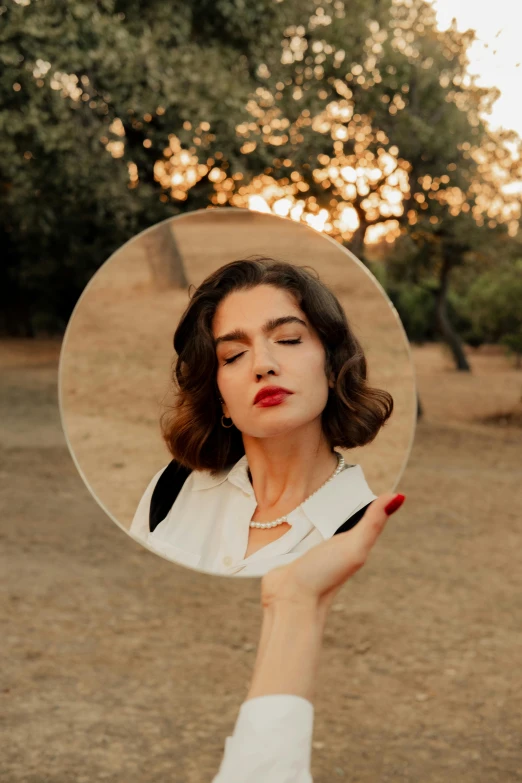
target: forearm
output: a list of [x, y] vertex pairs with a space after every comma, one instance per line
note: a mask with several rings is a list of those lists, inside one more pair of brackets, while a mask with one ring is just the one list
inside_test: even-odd
[[252, 681], [246, 700], [269, 694], [283, 694], [298, 695], [312, 702], [315, 692], [315, 684], [321, 651], [325, 620], [324, 616], [314, 606], [281, 604], [276, 603], [264, 610], [262, 628]]

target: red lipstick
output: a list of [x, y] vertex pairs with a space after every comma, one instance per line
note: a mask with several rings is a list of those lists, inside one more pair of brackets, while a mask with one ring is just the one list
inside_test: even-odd
[[284, 387], [272, 386], [268, 386], [259, 390], [256, 395], [253, 402], [254, 406], [258, 404], [263, 407], [279, 404], [289, 395], [294, 393]]

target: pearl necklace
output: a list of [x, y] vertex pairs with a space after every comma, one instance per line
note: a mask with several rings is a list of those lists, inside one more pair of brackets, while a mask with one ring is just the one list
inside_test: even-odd
[[[321, 489], [343, 470], [345, 463], [343, 455], [337, 452], [336, 452], [338, 459], [338, 464], [333, 474], [315, 491], [304, 500], [297, 508], [316, 494]], [[264, 523], [253, 521], [250, 522], [250, 527], [253, 528], [265, 529], [274, 527], [287, 521], [287, 517], [291, 512], [287, 512], [289, 513], [269, 523]], [[293, 509], [294, 512], [297, 509]]]

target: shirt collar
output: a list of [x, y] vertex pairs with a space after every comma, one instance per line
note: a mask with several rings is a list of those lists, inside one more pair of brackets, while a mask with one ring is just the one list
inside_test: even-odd
[[[319, 531], [324, 539], [330, 538], [341, 525], [360, 509], [377, 498], [367, 483], [361, 465], [355, 464], [347, 467], [301, 505], [300, 509]], [[212, 476], [209, 471], [193, 471], [193, 486], [195, 490], [206, 489], [216, 486], [227, 480], [251, 497], [254, 492], [247, 473], [248, 465], [245, 453], [232, 468], [227, 468]]]
[[366, 481], [362, 467], [356, 464], [349, 466], [325, 485], [316, 493], [302, 504], [301, 509], [311, 522], [319, 531], [324, 539], [331, 538], [339, 527], [359, 510], [377, 498], [368, 485]]
[[213, 476], [209, 471], [192, 471], [193, 490], [197, 490], [208, 489], [221, 484], [228, 479], [233, 484], [249, 495], [253, 495], [253, 488], [248, 477], [247, 471], [248, 467], [246, 453], [231, 467], [226, 468], [220, 471]]

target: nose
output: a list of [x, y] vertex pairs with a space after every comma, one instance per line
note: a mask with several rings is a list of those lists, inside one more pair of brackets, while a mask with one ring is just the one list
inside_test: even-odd
[[253, 371], [258, 379], [267, 374], [271, 374], [275, 375], [279, 374], [279, 365], [269, 349], [269, 347], [265, 342], [263, 344], [253, 348]]

